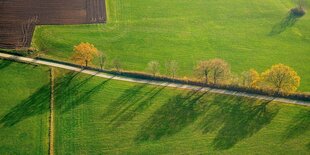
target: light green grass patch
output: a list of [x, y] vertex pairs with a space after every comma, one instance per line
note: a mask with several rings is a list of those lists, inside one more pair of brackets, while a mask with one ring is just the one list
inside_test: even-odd
[[49, 81], [47, 68], [41, 67], [35, 67], [31, 65], [22, 64], [9, 61], [0, 60], [0, 134], [0, 154], [6, 155], [7, 154], [48, 154], [48, 125], [49, 91], [48, 87]]

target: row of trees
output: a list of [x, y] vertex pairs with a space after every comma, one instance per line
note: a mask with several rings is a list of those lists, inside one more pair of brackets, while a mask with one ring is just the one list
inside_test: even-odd
[[[239, 75], [233, 74], [231, 72], [230, 65], [225, 61], [221, 59], [212, 59], [208, 60], [199, 62], [194, 69], [195, 77], [200, 80], [206, 84], [212, 84], [216, 85], [220, 84], [235, 85], [256, 89], [271, 89], [277, 92], [292, 92], [296, 91], [300, 84], [300, 78], [297, 73], [293, 69], [288, 66], [281, 64], [274, 65], [269, 69], [260, 74], [255, 69], [251, 69], [247, 71], [243, 72]], [[91, 61], [96, 57], [99, 57], [99, 61], [101, 69], [103, 69], [106, 59], [105, 55], [98, 51], [92, 44], [86, 43], [82, 43], [74, 47], [75, 54], [73, 55], [72, 59], [78, 63], [82, 65], [88, 66]], [[166, 76], [168, 76], [174, 79], [176, 76], [179, 69], [177, 61], [171, 60], [165, 63]], [[150, 61], [147, 66], [147, 69], [154, 77], [160, 75], [160, 70], [161, 64], [157, 61]], [[113, 68], [120, 72], [122, 66], [122, 62], [116, 59], [112, 61]]]
[[[300, 78], [297, 73], [293, 69], [288, 66], [282, 64], [278, 64], [274, 65], [269, 69], [260, 74], [254, 69], [251, 69], [247, 71], [243, 72], [239, 75], [235, 75], [231, 73], [230, 65], [222, 59], [209, 59], [211, 60], [202, 61], [198, 63], [195, 69], [195, 73], [198, 78], [202, 81], [207, 84], [215, 84], [213, 85], [222, 84], [228, 84], [239, 85], [245, 87], [251, 88], [270, 89], [274, 90], [277, 92], [292, 92], [296, 91], [300, 84]], [[166, 63], [165, 67], [167, 71], [168, 75], [174, 78], [178, 70], [177, 61], [170, 61]], [[151, 61], [148, 65], [148, 69], [154, 76], [159, 73], [159, 63], [155, 61]]]

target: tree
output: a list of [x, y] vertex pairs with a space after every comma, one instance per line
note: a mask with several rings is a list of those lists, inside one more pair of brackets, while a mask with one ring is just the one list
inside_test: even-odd
[[294, 2], [295, 2], [297, 6], [295, 8], [291, 9], [291, 11], [294, 15], [299, 16], [299, 17], [304, 15], [306, 13], [305, 8], [305, 4], [306, 6], [305, 0], [294, 0]]
[[217, 59], [213, 59], [209, 60], [211, 64], [212, 71], [213, 83], [216, 84], [217, 84], [220, 79], [224, 79], [226, 77], [230, 74], [230, 68], [228, 64], [228, 63], [221, 59], [215, 58]]
[[303, 8], [305, 5], [305, 0], [294, 0], [297, 5], [297, 8], [302, 9], [303, 9]]
[[199, 76], [205, 79], [205, 83], [208, 84], [209, 82], [209, 76], [212, 70], [212, 66], [210, 62], [211, 61], [200, 61], [197, 66], [196, 68], [196, 72], [198, 75]]
[[166, 66], [167, 74], [168, 75], [172, 77], [173, 78], [175, 78], [176, 74], [178, 70], [178, 63], [174, 60], [170, 60], [172, 61], [168, 61], [165, 66]]
[[75, 52], [73, 56], [72, 57], [73, 60], [77, 62], [77, 63], [81, 65], [85, 64], [85, 66], [89, 66], [87, 65], [93, 60], [96, 55], [97, 57], [99, 53], [97, 49], [98, 48], [95, 48], [93, 44], [87, 43], [83, 43], [83, 42], [76, 46], [74, 46], [74, 52]]
[[271, 69], [269, 69], [262, 73], [263, 81], [269, 86], [277, 91], [277, 93], [282, 92], [292, 92], [296, 91], [300, 84], [300, 80], [301, 80], [297, 73], [291, 68], [288, 66], [282, 64], [272, 65]]
[[205, 79], [205, 83], [208, 83], [210, 78], [213, 79], [213, 83], [216, 84], [217, 84], [220, 79], [223, 79], [228, 76], [230, 72], [230, 68], [228, 64], [228, 63], [221, 59], [215, 58], [217, 59], [213, 59], [206, 61], [202, 61], [198, 64], [196, 69], [197, 73]]
[[113, 66], [116, 70], [118, 72], [122, 71], [121, 70], [122, 64], [118, 59], [114, 59], [113, 62]]
[[261, 79], [259, 73], [254, 69], [249, 69], [251, 70], [242, 73], [242, 85], [248, 87], [253, 88], [257, 87], [260, 80]]
[[155, 76], [156, 76], [157, 73], [158, 75], [160, 66], [159, 63], [156, 61], [152, 61], [148, 63], [148, 71], [150, 71], [154, 77]]
[[99, 60], [101, 71], [103, 69], [106, 61], [106, 57], [104, 53], [101, 52], [99, 56]]

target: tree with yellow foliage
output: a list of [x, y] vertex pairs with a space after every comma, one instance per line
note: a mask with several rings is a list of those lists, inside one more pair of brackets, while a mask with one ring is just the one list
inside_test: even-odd
[[99, 55], [99, 53], [97, 49], [94, 45], [86, 42], [87, 43], [83, 43], [83, 42], [76, 46], [74, 46], [74, 52], [75, 52], [72, 58], [75, 62], [81, 65], [85, 64], [85, 66], [89, 66], [88, 65], [94, 58], [94, 57]]
[[254, 88], [258, 87], [258, 84], [261, 79], [260, 75], [259, 74], [255, 69], [249, 69], [251, 70], [242, 73], [242, 85], [247, 87]]
[[279, 93], [279, 92], [283, 92], [287, 93], [288, 92], [292, 92], [296, 91], [300, 84], [300, 80], [301, 80], [297, 73], [293, 69], [288, 66], [282, 64], [272, 65], [271, 69], [269, 69], [262, 73], [262, 77], [264, 82], [269, 86], [274, 89]]

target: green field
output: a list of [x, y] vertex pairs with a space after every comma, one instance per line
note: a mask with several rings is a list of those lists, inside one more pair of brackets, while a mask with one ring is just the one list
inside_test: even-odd
[[[56, 72], [55, 89], [55, 116], [56, 120], [55, 129], [55, 148], [56, 154], [195, 154], [215, 153], [220, 154], [250, 154], [254, 152], [258, 154], [310, 154], [310, 111], [309, 107], [277, 103], [244, 98], [183, 90], [164, 87], [130, 83], [100, 78], [79, 73], [59, 70]], [[46, 154], [48, 141], [48, 122], [49, 106], [48, 73], [46, 68], [38, 67], [5, 61], [0, 61], [1, 80], [0, 85], [1, 126], [0, 131], [0, 147], [1, 154]]]
[[310, 91], [310, 23], [309, 13], [299, 19], [288, 15], [290, 9], [295, 6], [291, 0], [262, 0], [258, 1], [240, 0], [229, 1], [225, 0], [149, 0], [145, 1], [137, 0], [107, 0], [108, 14], [108, 23], [104, 25], [51, 26], [40, 26], [36, 28], [33, 43], [49, 57], [66, 60], [72, 55], [73, 46], [81, 42], [91, 42], [108, 56], [108, 68], [113, 59], [119, 59], [123, 64], [123, 68], [127, 70], [145, 71], [148, 61], [157, 60], [162, 64], [162, 73], [164, 73], [164, 62], [173, 59], [178, 61], [180, 69], [179, 76], [193, 77], [192, 69], [198, 61], [215, 57], [224, 59], [230, 63], [233, 71], [238, 74], [253, 67], [261, 72], [265, 70], [274, 64], [283, 63], [292, 67], [298, 72], [302, 79], [300, 91]]
[[309, 107], [295, 106], [244, 98], [181, 90], [163, 87], [157, 87], [140, 84], [135, 84], [110, 80], [75, 73], [71, 73], [66, 76], [57, 80], [56, 101], [56, 148], [57, 154], [178, 154], [203, 154], [207, 153], [230, 154], [250, 154], [254, 152], [258, 154], [308, 154], [310, 150], [310, 111]]
[[49, 83], [47, 69], [40, 67], [36, 67], [29, 65], [14, 63], [7, 61], [0, 60], [0, 137], [0, 154], [4, 155], [21, 154], [27, 154], [31, 155], [48, 154], [48, 113], [45, 112], [49, 110], [49, 98], [43, 98], [40, 94], [49, 94], [49, 90], [48, 87], [43, 87]]

